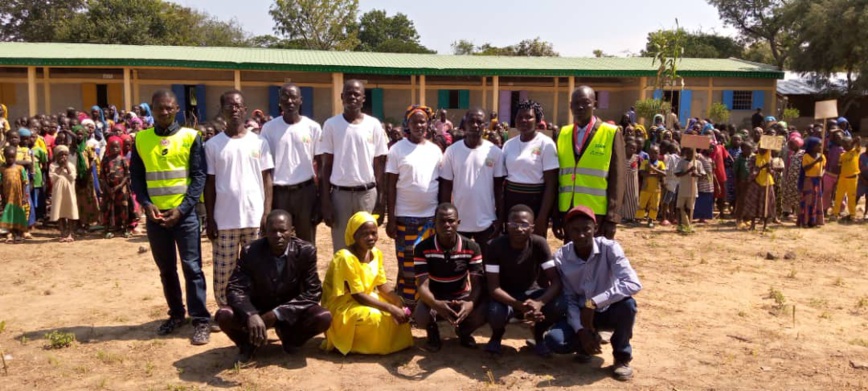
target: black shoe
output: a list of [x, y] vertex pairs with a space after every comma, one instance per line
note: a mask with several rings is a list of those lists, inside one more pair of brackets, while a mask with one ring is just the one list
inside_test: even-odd
[[459, 334], [458, 336], [460, 345], [466, 348], [474, 349], [477, 348], [477, 344], [475, 340], [472, 336], [471, 334]]
[[171, 317], [160, 325], [157, 331], [157, 335], [167, 335], [172, 333], [178, 328], [184, 325], [186, 319], [182, 318], [177, 318]]
[[439, 329], [436, 322], [432, 322], [426, 329], [427, 335], [427, 341], [423, 349], [430, 352], [436, 352], [440, 350], [442, 346], [442, 342], [440, 336]]
[[193, 334], [191, 338], [191, 344], [196, 345], [204, 345], [210, 342], [210, 332], [211, 334], [210, 324], [204, 322], [195, 325]]
[[235, 362], [237, 364], [245, 364], [251, 361], [253, 357], [255, 351], [255, 347], [250, 343], [239, 346], [239, 353], [236, 357]]
[[633, 375], [633, 369], [629, 366], [629, 362], [616, 361], [613, 367], [613, 377], [617, 380], [622, 381], [626, 381], [632, 379]]

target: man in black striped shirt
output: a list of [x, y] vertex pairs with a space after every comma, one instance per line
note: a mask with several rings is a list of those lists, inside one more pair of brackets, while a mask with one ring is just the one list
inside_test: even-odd
[[479, 245], [469, 239], [458, 234], [457, 228], [460, 221], [456, 207], [450, 203], [442, 203], [437, 208], [435, 214], [435, 235], [423, 241], [415, 247], [414, 258], [414, 265], [421, 302], [417, 305], [414, 315], [417, 326], [427, 329], [428, 339], [425, 348], [430, 351], [438, 351], [442, 345], [436, 320], [448, 320], [455, 328], [461, 345], [472, 349], [476, 345], [471, 333], [484, 324], [486, 307], [483, 296], [483, 265]]

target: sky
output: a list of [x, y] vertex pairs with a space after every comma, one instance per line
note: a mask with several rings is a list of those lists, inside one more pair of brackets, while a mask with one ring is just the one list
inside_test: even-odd
[[[561, 56], [574, 57], [588, 57], [596, 49], [602, 49], [604, 53], [619, 56], [637, 54], [644, 47], [648, 32], [675, 27], [676, 19], [682, 27], [690, 31], [715, 32], [722, 35], [735, 36], [735, 30], [723, 26], [714, 7], [703, 0], [605, 0], [601, 1], [575, 0], [534, 0], [527, 2], [504, 0], [447, 0], [425, 1], [390, 0], [360, 0], [360, 14], [373, 9], [385, 9], [390, 16], [401, 11], [413, 20], [423, 45], [442, 54], [451, 54], [451, 42], [466, 38], [478, 45], [489, 43], [496, 46], [506, 46], [537, 37], [550, 42]], [[171, 0], [182, 5], [204, 11], [221, 19], [236, 18], [247, 31], [256, 35], [273, 33], [273, 22], [268, 12], [273, 0]]]

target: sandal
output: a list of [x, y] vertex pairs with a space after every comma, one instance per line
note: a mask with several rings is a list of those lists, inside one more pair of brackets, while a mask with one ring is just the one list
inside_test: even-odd
[[125, 239], [126, 238], [131, 238], [133, 236], [132, 232], [128, 231], [125, 231], [123, 235]]
[[105, 239], [111, 239], [115, 236], [110, 232], [109, 232], [105, 234]]

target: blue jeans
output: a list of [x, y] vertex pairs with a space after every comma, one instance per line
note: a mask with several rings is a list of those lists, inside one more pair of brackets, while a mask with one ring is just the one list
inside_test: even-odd
[[[545, 316], [545, 320], [534, 325], [534, 335], [535, 339], [542, 336], [543, 332], [562, 319], [566, 313], [566, 301], [560, 294], [557, 297], [544, 305], [542, 311]], [[489, 301], [487, 318], [492, 331], [492, 335], [502, 335], [509, 320], [516, 316], [515, 310], [508, 305], [492, 299]], [[528, 293], [515, 294], [509, 293], [515, 300], [524, 301], [530, 298], [537, 299], [545, 293], [545, 289], [540, 288]]]
[[182, 271], [186, 282], [187, 306], [194, 324], [210, 322], [210, 315], [206, 306], [206, 280], [202, 270], [201, 241], [198, 217], [194, 210], [181, 217], [180, 221], [172, 228], [166, 228], [147, 220], [147, 233], [153, 257], [159, 269], [163, 290], [169, 309], [169, 315], [174, 318], [184, 318], [186, 313], [179, 279], [177, 271], [177, 255], [180, 254]]
[[[611, 340], [614, 359], [619, 362], [629, 362], [632, 358], [632, 348], [630, 344], [637, 311], [637, 304], [631, 296], [621, 301], [613, 304], [605, 311], [596, 313], [594, 317], [594, 327], [599, 330], [614, 330]], [[545, 335], [544, 339], [549, 349], [558, 354], [567, 354], [576, 352], [584, 353], [575, 331], [568, 323], [566, 318], [553, 326]]]

